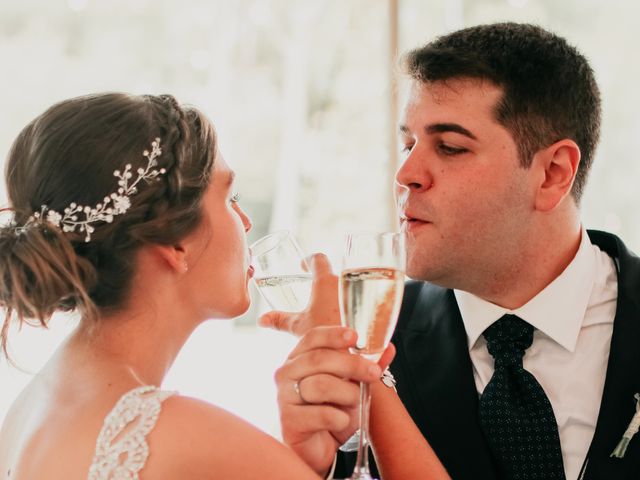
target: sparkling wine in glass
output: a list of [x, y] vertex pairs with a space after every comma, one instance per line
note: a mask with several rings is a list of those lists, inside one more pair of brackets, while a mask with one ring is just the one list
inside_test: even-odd
[[[405, 252], [403, 235], [398, 233], [383, 233], [379, 234], [358, 234], [348, 235], [340, 278], [339, 294], [342, 324], [354, 329], [358, 332], [358, 340], [353, 352], [364, 356], [370, 360], [377, 361], [387, 347], [396, 324], [404, 289]], [[359, 434], [357, 438], [357, 458], [354, 472], [349, 480], [374, 480], [369, 471], [368, 458], [369, 436], [368, 430], [369, 420], [370, 393], [368, 384], [360, 383], [360, 395]]]
[[254, 281], [258, 289], [269, 305], [275, 310], [295, 312], [303, 310], [307, 305], [310, 296], [312, 283], [312, 276], [304, 258], [304, 254], [289, 231], [278, 231], [261, 238], [251, 245], [252, 257], [252, 264], [254, 268]]

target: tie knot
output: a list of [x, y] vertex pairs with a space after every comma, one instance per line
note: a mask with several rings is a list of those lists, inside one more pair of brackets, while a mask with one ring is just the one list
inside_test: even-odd
[[507, 364], [522, 364], [522, 358], [526, 349], [532, 344], [534, 327], [529, 324], [515, 315], [506, 314], [488, 328], [487, 328], [483, 334], [487, 342], [488, 351], [494, 358], [496, 363]]

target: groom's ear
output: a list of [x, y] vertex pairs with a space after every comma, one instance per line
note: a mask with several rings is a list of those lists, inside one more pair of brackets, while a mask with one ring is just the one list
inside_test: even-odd
[[543, 212], [551, 211], [563, 201], [571, 192], [580, 161], [581, 155], [579, 147], [573, 140], [563, 139], [541, 150], [534, 155], [531, 168], [540, 173], [535, 177], [539, 179], [536, 188], [535, 206], [536, 210]]

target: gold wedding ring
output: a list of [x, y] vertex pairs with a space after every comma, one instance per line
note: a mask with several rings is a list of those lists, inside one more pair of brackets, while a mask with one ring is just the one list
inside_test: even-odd
[[302, 379], [300, 380], [296, 380], [293, 386], [294, 389], [296, 393], [300, 399], [303, 404], [307, 404], [310, 403], [306, 401], [302, 395], [300, 388], [300, 383]]

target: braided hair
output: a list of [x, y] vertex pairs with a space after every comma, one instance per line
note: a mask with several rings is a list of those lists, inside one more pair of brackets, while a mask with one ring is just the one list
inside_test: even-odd
[[[5, 182], [15, 221], [0, 228], [0, 305], [7, 311], [0, 333], [1, 346], [5, 352], [10, 322], [14, 320], [46, 326], [54, 311], [78, 310], [85, 320], [96, 321], [104, 312], [118, 310], [129, 296], [137, 251], [145, 244], [174, 244], [195, 229], [202, 220], [202, 198], [210, 182], [216, 150], [215, 132], [209, 120], [195, 108], [181, 106], [172, 95], [151, 95], [135, 96], [119, 93], [106, 93], [73, 98], [54, 105], [27, 125], [17, 137], [7, 159]], [[60, 213], [71, 204], [95, 205], [112, 192], [116, 183], [113, 172], [130, 163], [136, 171], [143, 161], [142, 153], [154, 138], [160, 138], [162, 154], [156, 161], [166, 171], [157, 181], [141, 183], [137, 193], [130, 198], [131, 205], [124, 215], [114, 216], [112, 223], [102, 222], [96, 224], [89, 243], [81, 232], [66, 232], [46, 222], [33, 222], [26, 228], [21, 228], [43, 204]]]

